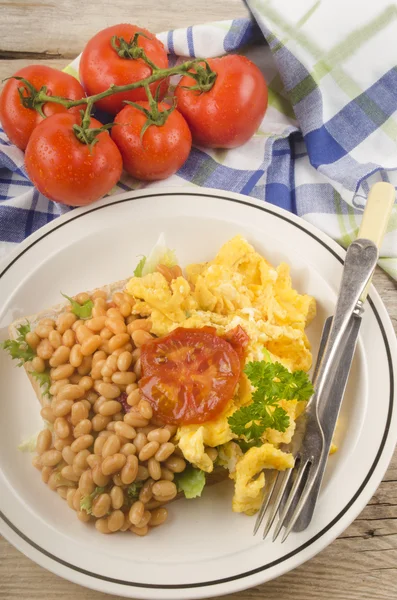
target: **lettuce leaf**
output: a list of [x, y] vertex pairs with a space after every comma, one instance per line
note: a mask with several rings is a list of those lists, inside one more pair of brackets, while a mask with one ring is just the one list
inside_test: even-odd
[[168, 267], [172, 267], [178, 264], [177, 258], [174, 250], [168, 248], [166, 244], [164, 233], [161, 233], [156, 243], [147, 257], [143, 256], [137, 265], [134, 271], [134, 276], [141, 277], [147, 274], [154, 272], [159, 264], [162, 264]]
[[178, 491], [183, 491], [186, 498], [190, 499], [201, 496], [203, 490], [206, 482], [205, 472], [200, 469], [195, 468], [191, 466], [187, 466], [185, 470], [182, 473], [175, 476], [175, 481], [177, 485]]

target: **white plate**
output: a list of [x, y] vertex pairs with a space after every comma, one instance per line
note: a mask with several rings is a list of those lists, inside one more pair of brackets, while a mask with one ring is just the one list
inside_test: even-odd
[[[37, 563], [65, 578], [100, 591], [136, 598], [182, 599], [217, 596], [257, 585], [291, 570], [323, 549], [351, 523], [367, 503], [379, 484], [390, 460], [397, 438], [397, 416], [393, 406], [393, 368], [396, 364], [396, 341], [390, 320], [376, 291], [372, 287], [363, 320], [358, 347], [340, 421], [339, 433], [340, 449], [330, 460], [325, 482], [315, 516], [308, 530], [290, 536], [283, 545], [252, 536], [253, 519], [231, 511], [231, 485], [225, 483], [207, 489], [202, 498], [194, 501], [179, 501], [172, 506], [170, 522], [144, 538], [121, 534], [101, 537], [93, 527], [80, 523], [64, 501], [42, 484], [39, 473], [30, 465], [30, 457], [17, 451], [17, 445], [40, 427], [39, 407], [24, 373], [14, 367], [4, 352], [0, 353], [1, 418], [0, 423], [0, 531], [11, 543]], [[147, 253], [162, 230], [183, 264], [210, 259], [224, 242], [240, 232], [275, 265], [284, 260], [291, 264], [294, 287], [317, 298], [318, 315], [308, 332], [316, 355], [322, 324], [327, 315], [332, 314], [341, 275], [344, 251], [325, 235], [293, 215], [268, 204], [252, 201], [243, 196], [212, 190], [189, 191], [160, 189], [155, 191], [128, 193], [67, 214], [39, 230], [19, 246], [2, 270], [0, 323], [2, 340], [6, 337], [6, 326], [14, 319], [59, 302], [61, 290], [69, 295], [130, 276], [140, 254]]]

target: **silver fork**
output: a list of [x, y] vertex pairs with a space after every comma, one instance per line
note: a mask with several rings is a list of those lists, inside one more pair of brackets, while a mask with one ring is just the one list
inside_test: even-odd
[[[265, 517], [267, 517], [263, 534], [263, 539], [267, 536], [279, 511], [280, 515], [273, 536], [273, 542], [277, 538], [281, 530], [285, 526], [282, 542], [287, 538], [298, 518], [310, 494], [323, 456], [324, 436], [319, 417], [318, 408], [322, 395], [326, 393], [329, 382], [333, 380], [339, 364], [338, 355], [343, 348], [347, 328], [361, 296], [375, 268], [378, 256], [377, 246], [371, 241], [366, 239], [357, 239], [348, 248], [335, 312], [322, 358], [319, 363], [314, 384], [315, 391], [308, 403], [305, 412], [297, 419], [296, 430], [291, 444], [281, 446], [284, 451], [292, 453], [295, 458], [295, 466], [291, 469], [276, 474], [258, 514], [254, 530], [255, 535]], [[285, 493], [290, 489], [289, 494]]]

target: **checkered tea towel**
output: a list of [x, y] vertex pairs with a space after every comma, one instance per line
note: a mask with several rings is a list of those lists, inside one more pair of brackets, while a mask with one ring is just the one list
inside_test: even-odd
[[[378, 180], [397, 182], [397, 7], [384, 1], [369, 3], [357, 0], [245, 0], [254, 18], [218, 22], [169, 31], [158, 35], [169, 53], [171, 65], [188, 57], [212, 57], [228, 53], [243, 52], [261, 68], [269, 87], [269, 107], [257, 134], [242, 147], [231, 150], [211, 150], [196, 146], [179, 172], [163, 182], [141, 183], [125, 175], [111, 193], [116, 194], [132, 189], [163, 186], [203, 186], [239, 192], [287, 209], [310, 222], [346, 247], [356, 236], [370, 186]], [[71, 209], [49, 201], [34, 189], [26, 174], [22, 152], [10, 144], [5, 134], [0, 131], [0, 257], [38, 228]], [[395, 206], [381, 252], [380, 265], [397, 280], [397, 208]], [[79, 57], [65, 69], [77, 77]]]

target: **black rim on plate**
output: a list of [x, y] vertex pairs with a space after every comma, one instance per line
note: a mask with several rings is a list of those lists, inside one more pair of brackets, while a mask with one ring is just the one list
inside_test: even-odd
[[[373, 312], [379, 327], [385, 346], [388, 364], [390, 389], [388, 413], [385, 428], [379, 448], [374, 460], [364, 480], [352, 498], [334, 519], [325, 527], [309, 540], [294, 550], [275, 560], [254, 569], [231, 576], [209, 581], [179, 584], [154, 584], [134, 582], [105, 576], [79, 567], [61, 559], [46, 550], [31, 540], [24, 534], [0, 511], [0, 518], [23, 540], [39, 552], [59, 564], [77, 572], [99, 580], [121, 585], [141, 588], [158, 589], [181, 589], [196, 588], [217, 585], [248, 577], [269, 569], [281, 563], [298, 554], [309, 547], [333, 527], [345, 514], [363, 492], [375, 469], [382, 454], [388, 435], [393, 412], [394, 396], [394, 378], [391, 353], [387, 336], [378, 312], [371, 298], [368, 296], [368, 302]], [[217, 195], [186, 192], [169, 192], [148, 194], [123, 199], [99, 206], [74, 216], [67, 220], [55, 226], [38, 238], [17, 255], [4, 269], [0, 274], [0, 278], [29, 250], [43, 239], [65, 225], [74, 220], [84, 217], [89, 214], [119, 204], [136, 200], [164, 196], [187, 196], [213, 198], [243, 205], [262, 211], [287, 222], [303, 231], [326, 249], [343, 265], [344, 260], [320, 238], [295, 221], [264, 206], [259, 206], [243, 200]]]

